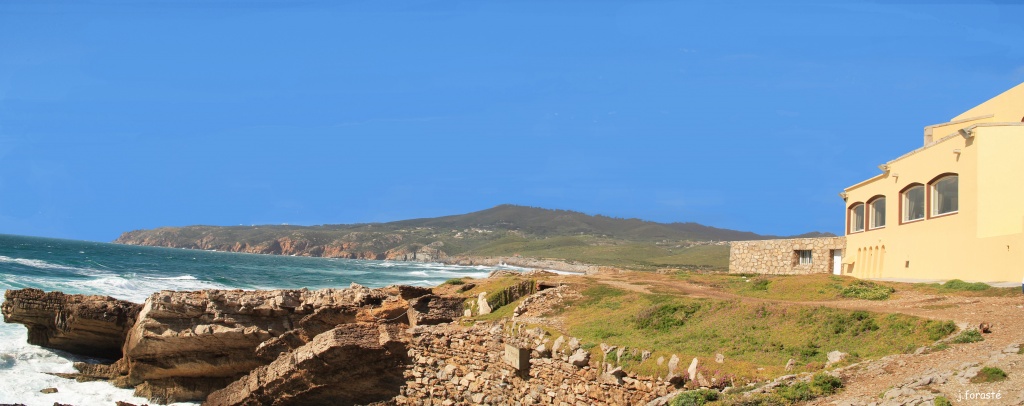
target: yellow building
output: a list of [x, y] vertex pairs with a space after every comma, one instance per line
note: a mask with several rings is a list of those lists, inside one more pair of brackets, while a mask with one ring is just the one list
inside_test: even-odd
[[959, 279], [984, 282], [1020, 281], [1024, 275], [1024, 121], [1024, 84], [1020, 84], [944, 123], [927, 126], [924, 130], [924, 146], [879, 166], [883, 173], [847, 188], [841, 195], [846, 203], [846, 248], [842, 260], [842, 273], [861, 278], [893, 278], [923, 280]]

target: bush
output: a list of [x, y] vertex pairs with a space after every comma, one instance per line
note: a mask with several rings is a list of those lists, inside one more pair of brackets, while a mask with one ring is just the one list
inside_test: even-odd
[[946, 397], [942, 396], [937, 396], [934, 400], [934, 405], [937, 406], [952, 406], [952, 404]]
[[833, 393], [838, 389], [843, 387], [843, 384], [840, 378], [823, 373], [818, 373], [813, 376], [811, 383], [812, 389], [814, 390], [822, 395], [829, 395]]
[[889, 298], [895, 291], [892, 287], [881, 285], [868, 281], [858, 280], [843, 288], [841, 292], [841, 297], [871, 300], [884, 300]]
[[777, 388], [775, 394], [790, 402], [808, 401], [820, 397], [830, 395], [843, 386], [842, 382], [839, 378], [823, 373], [819, 373], [814, 375], [810, 383], [800, 382], [788, 386], [784, 386]]
[[992, 287], [984, 282], [970, 283], [957, 279], [952, 279], [940, 285], [941, 289], [956, 291], [984, 291]]
[[981, 334], [978, 330], [966, 330], [951, 341], [954, 343], [973, 343], [983, 341], [984, 339]]
[[1007, 379], [1007, 374], [1002, 370], [998, 368], [994, 367], [983, 367], [975, 377], [971, 379], [971, 383], [979, 383], [996, 382], [1001, 381]]
[[687, 391], [682, 393], [674, 398], [670, 403], [671, 406], [700, 406], [706, 403], [718, 400], [720, 394], [716, 391], [708, 389], [699, 389], [701, 390]]
[[637, 329], [645, 329], [666, 330], [674, 327], [681, 326], [691, 317], [703, 308], [702, 303], [690, 303], [686, 304], [667, 304], [652, 306], [640, 311], [634, 318], [634, 323]]
[[460, 285], [464, 285], [466, 283], [460, 278], [453, 278], [447, 280], [442, 284], [447, 285], [452, 285], [456, 286]]
[[768, 278], [763, 277], [759, 277], [751, 280], [751, 285], [749, 289], [759, 291], [767, 291], [768, 287], [771, 282]]
[[945, 337], [956, 331], [956, 325], [951, 321], [940, 322], [932, 321], [927, 321], [925, 328], [929, 339], [934, 341]]

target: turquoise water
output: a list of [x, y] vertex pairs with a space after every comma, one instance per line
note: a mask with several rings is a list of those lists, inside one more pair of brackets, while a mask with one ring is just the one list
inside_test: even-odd
[[[454, 277], [483, 277], [496, 268], [453, 266], [443, 264], [293, 257], [132, 246], [92, 242], [5, 235], [0, 235], [0, 289], [38, 288], [49, 291], [58, 290], [68, 293], [99, 294], [142, 303], [150, 294], [162, 290], [194, 290], [210, 288], [254, 289], [347, 287], [353, 282], [372, 287], [400, 284], [432, 286]], [[111, 405], [118, 400], [139, 404], [147, 403], [146, 399], [134, 398], [131, 390], [118, 389], [103, 382], [81, 383], [55, 377], [46, 372], [73, 372], [72, 362], [79, 359], [71, 355], [26, 344], [27, 330], [21, 325], [0, 323], [0, 403], [23, 403], [29, 405], [51, 405], [55, 402], [84, 406], [93, 405]], [[57, 387], [57, 394], [40, 394], [39, 389]]]

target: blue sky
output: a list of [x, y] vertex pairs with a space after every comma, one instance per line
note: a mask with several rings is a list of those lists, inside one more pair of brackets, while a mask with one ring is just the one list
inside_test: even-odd
[[843, 220], [841, 189], [878, 173], [878, 165], [921, 145], [923, 126], [944, 121], [1024, 80], [1024, 7], [1003, 1], [773, 2], [549, 1], [249, 2], [7, 1], [0, 3], [0, 233], [108, 241], [129, 230], [169, 225], [320, 224], [385, 221], [463, 213], [509, 203], [666, 222], [686, 221], [780, 236], [820, 230], [841, 233]]

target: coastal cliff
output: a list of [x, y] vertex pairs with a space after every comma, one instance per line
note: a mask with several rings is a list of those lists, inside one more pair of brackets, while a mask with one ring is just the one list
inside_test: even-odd
[[314, 238], [309, 238], [301, 234], [268, 238], [260, 241], [239, 241], [228, 235], [223, 235], [210, 231], [206, 231], [197, 236], [188, 235], [187, 228], [163, 228], [152, 230], [138, 230], [124, 233], [113, 242], [121, 244], [261, 254], [318, 257], [333, 258], [430, 262], [444, 259], [448, 256], [442, 249], [445, 243], [438, 241], [425, 244], [405, 242], [405, 237], [400, 234], [383, 234], [349, 233], [331, 241], [321, 242]]
[[380, 223], [307, 226], [280, 225], [163, 227], [125, 232], [113, 242], [123, 244], [278, 255], [380, 260], [462, 263], [481, 263], [484, 259], [510, 257], [535, 258], [585, 265], [651, 269], [666, 267], [712, 269], [726, 269], [728, 265], [728, 241], [780, 238], [746, 232], [715, 228], [693, 223], [659, 223], [635, 219], [624, 219], [567, 211], [508, 205], [502, 205], [489, 209], [461, 215]]
[[[349, 399], [338, 404], [368, 403], [389, 398], [394, 393], [365, 389], [393, 387], [402, 374], [394, 367], [406, 364], [403, 333], [408, 326], [450, 322], [463, 312], [462, 298], [435, 297], [428, 288], [397, 286], [375, 289], [354, 285], [347, 289], [247, 291], [237, 290], [208, 290], [192, 292], [162, 291], [151, 296], [141, 305], [98, 296], [66, 295], [59, 292], [44, 293], [34, 289], [8, 291], [2, 308], [5, 321], [27, 325], [32, 343], [84, 355], [99, 355], [118, 360], [110, 364], [75, 363], [79, 373], [61, 375], [81, 380], [106, 380], [119, 387], [135, 389], [136, 394], [158, 403], [205, 400], [209, 394], [259, 370], [277, 378], [259, 381], [269, 385], [285, 379], [290, 404], [324, 404], [318, 400], [330, 392], [333, 399]], [[216, 397], [218, 405], [252, 404], [251, 397]], [[320, 380], [303, 378], [324, 373], [335, 378]], [[361, 388], [358, 394], [343, 395], [348, 388]], [[269, 386], [266, 390], [279, 395], [280, 391]], [[327, 360], [349, 360], [338, 364]]]

